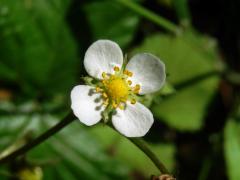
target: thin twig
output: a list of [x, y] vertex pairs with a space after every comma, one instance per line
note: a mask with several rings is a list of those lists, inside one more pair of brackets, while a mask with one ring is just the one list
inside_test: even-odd
[[74, 117], [72, 113], [69, 113], [64, 119], [54, 126], [38, 137], [32, 141], [24, 145], [20, 148], [9, 154], [0, 159], [0, 164], [6, 163], [12, 160], [13, 160], [19, 156], [23, 154], [24, 154], [30, 150], [43, 142], [53, 135], [58, 132], [63, 128], [69, 124], [74, 121], [75, 118]]
[[147, 19], [155, 23], [161, 27], [175, 34], [179, 33], [180, 32], [180, 28], [176, 25], [170, 21], [160, 16], [136, 3], [134, 1], [128, 0], [118, 0], [116, 1], [128, 8], [142, 16]]
[[174, 86], [175, 89], [178, 90], [178, 91], [190, 86], [192, 86], [209, 78], [220, 76], [222, 73], [222, 72], [216, 70], [208, 72], [192, 77], [191, 78], [181, 82], [182, 83], [179, 83], [175, 85]]
[[145, 141], [139, 138], [129, 138], [130, 141], [134, 144], [140, 149], [144, 152], [144, 154], [148, 156], [148, 157], [155, 165], [160, 171], [163, 174], [170, 174], [166, 167], [165, 166], [159, 159], [149, 148], [145, 142]]
[[[207, 72], [196, 76], [181, 82], [176, 84], [173, 86], [176, 91], [179, 92], [182, 90], [184, 90], [190, 87], [198, 84], [210, 78], [216, 77], [220, 77], [222, 74], [221, 72], [215, 71], [210, 71], [212, 72]], [[166, 100], [171, 98], [172, 97], [176, 96], [179, 93], [172, 93], [170, 94], [164, 95], [162, 96], [163, 100]], [[160, 103], [158, 102], [157, 102], [155, 103]]]

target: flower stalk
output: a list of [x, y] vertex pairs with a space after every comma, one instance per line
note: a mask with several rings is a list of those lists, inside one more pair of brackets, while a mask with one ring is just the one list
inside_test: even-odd
[[149, 148], [143, 139], [137, 138], [129, 138], [129, 140], [139, 148], [144, 154], [148, 156], [148, 157], [160, 171], [163, 174], [170, 174], [166, 167], [165, 166], [156, 155], [156, 154], [153, 153]]
[[140, 15], [149, 20], [168, 31], [169, 31], [175, 34], [178, 34], [180, 31], [179, 27], [173, 23], [162, 17], [156, 14], [151, 11], [146, 9], [133, 1], [127, 0], [118, 0], [116, 1], [123, 5]]
[[43, 142], [61, 130], [72, 122], [73, 122], [75, 118], [74, 117], [72, 113], [69, 113], [64, 119], [54, 126], [38, 137], [34, 140], [22, 146], [18, 149], [8, 154], [7, 155], [0, 158], [0, 164], [3, 164], [15, 159], [19, 156], [24, 154], [35, 147]]

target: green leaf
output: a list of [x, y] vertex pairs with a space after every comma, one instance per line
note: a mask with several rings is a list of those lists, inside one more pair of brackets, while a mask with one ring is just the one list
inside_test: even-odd
[[[77, 66], [77, 59], [76, 44], [71, 36], [66, 23], [65, 22], [65, 12], [68, 3], [61, 1], [62, 6], [54, 0], [49, 1], [45, 0], [38, 0], [33, 3], [30, 1], [20, 1], [14, 2], [6, 0], [1, 0], [0, 5], [1, 9], [6, 9], [6, 12], [4, 16], [0, 16], [0, 33], [0, 59], [1, 61], [0, 76], [3, 76], [5, 81], [9, 80], [19, 86], [23, 92], [39, 96], [54, 94], [65, 92], [71, 88], [75, 81]], [[66, 5], [65, 9], [60, 8]]]
[[[42, 150], [48, 151], [47, 156], [52, 158], [56, 158], [60, 160], [59, 165], [63, 164], [68, 167], [69, 167], [68, 171], [73, 174], [77, 174], [77, 177], [83, 179], [120, 179], [125, 179], [128, 171], [126, 167], [125, 167], [115, 159], [111, 158], [104, 153], [100, 145], [91, 134], [89, 134], [86, 128], [81, 125], [78, 121], [77, 121], [67, 127], [57, 134], [47, 142], [46, 142], [39, 146], [40, 147], [31, 153], [29, 157], [39, 159], [39, 155], [44, 151]], [[46, 119], [43, 124], [43, 128], [49, 127], [54, 121], [57, 122], [57, 119], [50, 116], [45, 116], [42, 120]]]
[[[57, 134], [27, 153], [27, 159], [37, 165], [43, 166], [44, 178], [48, 179], [59, 177], [59, 179], [63, 179], [67, 177], [77, 179], [85, 179], [94, 180], [99, 178], [104, 180], [117, 179], [126, 179], [129, 171], [127, 166], [126, 166], [116, 158], [111, 157], [105, 153], [100, 143], [96, 139], [95, 137], [88, 132], [89, 128], [85, 127], [77, 121], [76, 121], [65, 128]], [[19, 116], [9, 116], [1, 117], [0, 122], [0, 133], [1, 131], [0, 148], [2, 153], [4, 149], [16, 148], [22, 145], [22, 142], [27, 140], [25, 135], [28, 134], [28, 137], [33, 138], [39, 135], [60, 121], [56, 117], [46, 114], [34, 114], [28, 117], [22, 118]]]
[[[165, 63], [168, 76], [167, 80], [169, 83], [174, 85], [179, 84], [197, 76], [214, 71], [217, 58], [216, 48], [213, 41], [206, 37], [199, 36], [198, 34], [191, 32], [187, 32], [179, 36], [175, 37], [170, 35], [158, 34], [148, 38], [138, 47], [133, 51], [134, 53], [141, 52], [148, 52], [156, 55]], [[152, 109], [156, 117], [171, 126], [179, 130], [197, 130], [201, 128], [207, 107], [207, 106], [217, 87], [218, 81], [218, 77], [213, 77], [190, 86], [184, 89], [177, 91], [175, 95], [166, 99], [160, 103], [153, 104]]]
[[127, 46], [131, 41], [133, 38], [136, 31], [139, 20], [139, 17], [114, 1], [102, 1], [100, 2], [95, 2], [87, 3], [84, 7], [84, 9], [93, 37], [95, 40], [100, 39], [108, 39], [112, 40], [116, 42], [123, 48]]
[[230, 180], [239, 180], [240, 178], [239, 164], [240, 160], [240, 138], [239, 140], [240, 134], [240, 123], [235, 121], [235, 119], [229, 119], [225, 127], [224, 134], [224, 144], [225, 156], [227, 167], [227, 171], [229, 179]]
[[175, 93], [176, 91], [174, 87], [172, 86], [173, 85], [167, 82], [165, 82], [165, 84], [161, 90], [160, 89], [160, 94], [163, 95], [170, 95]]

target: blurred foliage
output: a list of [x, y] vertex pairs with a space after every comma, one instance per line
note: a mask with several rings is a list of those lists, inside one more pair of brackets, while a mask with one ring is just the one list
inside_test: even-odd
[[239, 140], [240, 134], [240, 125], [239, 121], [237, 122], [236, 123], [236, 119], [230, 119], [228, 123], [226, 125], [224, 134], [225, 144], [224, 142], [225, 155], [226, 159], [227, 167], [229, 178], [231, 180], [236, 180], [240, 179], [240, 174], [238, 166], [238, 164], [240, 160], [240, 138]]
[[[115, 154], [113, 155], [117, 157], [123, 161], [128, 163], [130, 166], [132, 170], [141, 171], [138, 173], [143, 173], [146, 177], [152, 174], [159, 174], [158, 170], [152, 163], [145, 154], [140, 151], [139, 150], [139, 149], [128, 140], [124, 138], [119, 134], [115, 131], [106, 126], [102, 125], [98, 125], [90, 130], [110, 153]], [[166, 166], [171, 170], [173, 170], [175, 164], [174, 159], [175, 148], [173, 144], [168, 143], [168, 144], [160, 143], [162, 144], [150, 144], [150, 148], [158, 155]]]
[[140, 19], [137, 15], [130, 11], [126, 11], [126, 10], [127, 9], [113, 1], [106, 1], [102, 2], [98, 1], [99, 2], [95, 2], [89, 3], [84, 6], [84, 10], [90, 26], [94, 40], [101, 39], [110, 39], [116, 42], [123, 48], [127, 46], [132, 40], [134, 36], [137, 29], [137, 25]]
[[[189, 31], [175, 37], [162, 34], [157, 34], [147, 38], [145, 40], [140, 46], [135, 49], [133, 54], [140, 52], [149, 52], [156, 55], [165, 62], [168, 76], [167, 80], [174, 85], [178, 85], [194, 77], [216, 70], [216, 66], [218, 58], [214, 41], [206, 37], [203, 37], [192, 31]], [[215, 78], [210, 78], [202, 82], [190, 86], [176, 92], [175, 96], [158, 103], [153, 104], [152, 109], [156, 117], [165, 122], [171, 126], [180, 130], [199, 130], [202, 126], [206, 108], [216, 90], [218, 83], [218, 78], [214, 77]]]
[[[112, 157], [111, 158], [105, 153], [103, 148], [99, 142], [95, 140], [96, 138], [88, 132], [88, 130], [76, 121], [52, 138], [30, 152], [27, 158], [31, 162], [37, 164], [42, 165], [44, 173], [44, 179], [49, 179], [53, 176], [59, 179], [112, 179], [125, 179], [129, 171], [126, 165], [120, 162], [116, 158]], [[5, 116], [1, 117], [0, 122], [1, 141], [0, 148], [2, 149], [13, 143], [16, 146], [21, 145], [23, 140], [27, 141], [27, 136], [34, 137], [58, 122], [58, 118], [55, 117], [48, 114], [34, 114], [30, 116]], [[9, 148], [1, 152], [3, 153], [9, 151]], [[16, 136], [19, 138], [15, 141]], [[11, 123], [8, 123], [10, 119]]]
[[[83, 72], [82, 63], [84, 52], [91, 42], [100, 39], [110, 39], [118, 43], [130, 57], [134, 54], [140, 52], [147, 52], [155, 54], [166, 64], [167, 76], [167, 83], [161, 91], [145, 97], [143, 101], [153, 112], [156, 120], [153, 127], [146, 138], [151, 148], [169, 169], [182, 179], [196, 179], [199, 172], [198, 168], [203, 166], [203, 172], [224, 172], [230, 180], [236, 180], [240, 179], [238, 164], [240, 160], [239, 118], [229, 117], [229, 112], [233, 113], [231, 102], [235, 100], [232, 91], [239, 92], [239, 88], [224, 84], [222, 77], [216, 75], [203, 79], [199, 78], [209, 73], [222, 70], [220, 62], [224, 57], [219, 53], [217, 40], [198, 32], [191, 25], [192, 19], [187, 0], [162, 0], [150, 1], [138, 0], [134, 1], [154, 11], [158, 15], [162, 15], [181, 24], [182, 31], [174, 35], [164, 31], [148, 20], [144, 19], [144, 15], [135, 13], [116, 1], [103, 0], [80, 1], [72, 0], [23, 0], [19, 1], [5, 0], [0, 0], [0, 157], [9, 153], [44, 132], [58, 122], [69, 109], [69, 93], [72, 87], [78, 83]], [[158, 170], [146, 156], [128, 140], [124, 138], [108, 127], [100, 125], [89, 128], [76, 121], [65, 129], [25, 155], [26, 160], [19, 159], [9, 165], [0, 166], [0, 180], [14, 178], [22, 168], [40, 167], [43, 173], [43, 179], [60, 179], [64, 180], [85, 179], [95, 180], [126, 179], [149, 179], [150, 175], [159, 175]], [[213, 161], [208, 167], [198, 154], [203, 150], [204, 158], [212, 160], [211, 153], [219, 159], [223, 166]], [[213, 133], [224, 137], [223, 141], [216, 145], [209, 143]], [[210, 110], [210, 105], [216, 96], [222, 96], [217, 100], [218, 106]], [[219, 116], [210, 116], [212, 110]], [[79, 19], [72, 15], [82, 15]], [[184, 169], [186, 174], [178, 171]], [[226, 166], [226, 172], [221, 168]], [[197, 144], [202, 146], [199, 150]], [[188, 178], [191, 173], [193, 178]], [[191, 160], [191, 154], [195, 159]], [[205, 180], [208, 175], [204, 174]]]
[[20, 91], [29, 95], [32, 97], [38, 97], [57, 94], [61, 92], [67, 93], [75, 81], [76, 79], [76, 72], [78, 63], [77, 58], [76, 45], [69, 32], [69, 30], [64, 19], [67, 5], [66, 1], [58, 1], [38, 0], [33, 2], [28, 0], [15, 2], [6, 0], [1, 0], [0, 10], [1, 14], [0, 19], [0, 38], [1, 70], [0, 72], [1, 80], [8, 83], [13, 83], [17, 85]]

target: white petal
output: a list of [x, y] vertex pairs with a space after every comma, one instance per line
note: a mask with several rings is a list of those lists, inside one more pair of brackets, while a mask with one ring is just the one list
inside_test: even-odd
[[166, 75], [165, 72], [165, 66], [163, 62], [160, 59], [153, 55], [148, 53], [141, 53], [143, 54], [138, 54], [131, 58], [129, 62], [126, 67], [126, 69], [132, 72], [133, 76], [130, 78], [133, 83], [133, 85], [137, 84], [141, 84], [140, 94], [144, 94], [151, 93], [157, 91], [162, 87], [165, 82]]
[[88, 49], [85, 54], [84, 61], [84, 65], [86, 70], [90, 76], [100, 79], [102, 79], [102, 73], [104, 72], [113, 74], [111, 73], [115, 72], [113, 70], [114, 66], [118, 66], [120, 68], [122, 67], [123, 61], [123, 55], [121, 50], [119, 46], [115, 42], [108, 40], [99, 40], [95, 42], [88, 48]]
[[89, 86], [83, 85], [78, 85], [73, 88], [71, 92], [71, 107], [75, 116], [83, 123], [86, 125], [90, 126], [95, 124], [101, 120], [101, 113], [103, 110], [103, 106], [101, 106], [102, 101], [101, 97], [102, 96], [98, 93], [93, 92], [93, 88]]
[[128, 137], [140, 137], [145, 135], [149, 130], [153, 123], [153, 116], [149, 109], [148, 109], [143, 105], [137, 102], [137, 103], [133, 105], [129, 103], [128, 102], [125, 110], [123, 110], [117, 109], [117, 113], [116, 114], [112, 116], [112, 121], [113, 125], [119, 132]]

